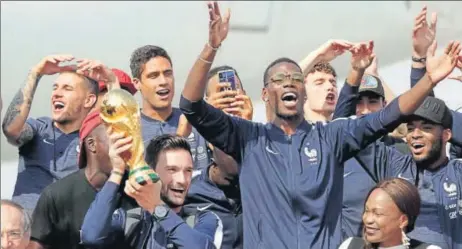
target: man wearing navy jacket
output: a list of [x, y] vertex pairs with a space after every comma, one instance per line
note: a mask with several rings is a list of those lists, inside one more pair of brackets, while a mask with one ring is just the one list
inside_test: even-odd
[[229, 116], [207, 104], [203, 99], [206, 86], [206, 77], [218, 49], [227, 35], [229, 24], [229, 12], [222, 18], [216, 2], [209, 4], [210, 23], [209, 30], [209, 40], [189, 74], [179, 106], [191, 124], [211, 143], [235, 159], [240, 165], [240, 183], [244, 214], [244, 248], [337, 248], [341, 242], [340, 223], [342, 193], [343, 189], [342, 164], [360, 150], [395, 128], [405, 116], [413, 113], [423, 101], [432, 88], [453, 70], [457, 54], [438, 58], [431, 56], [427, 60], [433, 62], [427, 67], [428, 74], [414, 88], [403, 94], [381, 111], [356, 119], [337, 120], [325, 125], [320, 123], [311, 125], [303, 119], [303, 106], [306, 94], [304, 88], [302, 71], [296, 62], [286, 58], [278, 59], [269, 65], [264, 76], [263, 97], [272, 113], [273, 120], [264, 125]]
[[[131, 137], [111, 132], [109, 137], [110, 143], [110, 156], [113, 169], [110, 177], [96, 197], [85, 216], [81, 233], [82, 245], [91, 248], [114, 248], [125, 243], [130, 244], [125, 248], [150, 249], [212, 249], [220, 246], [222, 232], [219, 221], [214, 213], [206, 211], [197, 213], [196, 224], [193, 229], [181, 219], [183, 202], [190, 185], [193, 168], [193, 162], [189, 143], [185, 138], [164, 134], [152, 140], [146, 150], [146, 162], [159, 174], [160, 180], [157, 184], [150, 181], [142, 186], [131, 180], [125, 182], [124, 192], [135, 200], [142, 209], [137, 214], [118, 207], [117, 193], [126, 176], [125, 171], [125, 164], [120, 155], [131, 147]], [[129, 222], [130, 213], [138, 217], [138, 221]]]

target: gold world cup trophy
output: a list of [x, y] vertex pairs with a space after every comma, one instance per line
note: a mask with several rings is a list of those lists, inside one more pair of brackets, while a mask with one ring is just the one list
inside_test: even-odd
[[127, 135], [132, 136], [132, 146], [130, 150], [130, 158], [126, 162], [129, 169], [129, 179], [135, 178], [136, 182], [142, 185], [146, 184], [145, 176], [147, 175], [153, 182], [157, 182], [159, 178], [158, 174], [144, 161], [144, 146], [141, 131], [140, 109], [136, 99], [128, 92], [122, 89], [111, 89], [104, 97], [100, 109], [100, 116], [106, 126], [112, 127], [112, 131], [124, 133]]

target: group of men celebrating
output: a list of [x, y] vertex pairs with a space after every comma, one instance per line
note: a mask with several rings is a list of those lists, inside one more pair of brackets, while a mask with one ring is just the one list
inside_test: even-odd
[[[19, 171], [12, 201], [2, 200], [2, 248], [318, 248], [337, 248], [345, 238], [362, 235], [361, 217], [367, 192], [380, 180], [391, 177], [400, 177], [417, 185], [424, 204], [410, 237], [445, 248], [462, 248], [462, 165], [460, 151], [462, 144], [462, 114], [449, 110], [442, 100], [435, 98], [432, 89], [456, 68], [462, 69], [461, 43], [451, 41], [442, 55], [436, 55], [436, 19], [427, 24], [426, 7], [417, 15], [414, 32], [410, 90], [395, 98], [378, 73], [373, 41], [354, 43], [342, 40], [330, 40], [315, 50], [299, 63], [284, 57], [271, 62], [263, 74], [262, 97], [266, 107], [267, 124], [252, 122], [253, 108], [235, 69], [229, 66], [211, 67], [217, 52], [228, 35], [230, 11], [222, 16], [217, 3], [208, 3], [210, 19], [209, 38], [189, 74], [181, 97], [179, 109], [172, 106], [175, 85], [172, 61], [165, 49], [148, 44], [135, 50], [129, 60], [133, 79], [120, 69], [110, 69], [99, 61], [82, 59], [72, 66], [59, 66], [63, 62], [75, 61], [73, 55], [56, 55], [46, 57], [31, 69], [24, 85], [16, 95], [5, 114], [2, 127], [7, 140], [19, 148]], [[141, 93], [141, 126], [147, 164], [159, 174], [160, 181], [141, 185], [128, 176], [126, 159], [133, 137], [106, 128], [99, 114], [99, 106], [106, 92], [119, 87], [133, 94]], [[52, 117], [30, 118], [29, 114], [35, 91], [42, 76], [59, 74], [52, 88]], [[343, 89], [338, 93], [336, 72], [329, 62], [347, 51], [351, 53], [351, 67]], [[223, 70], [235, 71], [237, 90], [227, 90], [230, 84], [219, 82], [218, 73]], [[395, 133], [403, 122], [407, 124], [404, 138], [397, 138]], [[450, 141], [452, 148], [451, 161], [446, 155], [446, 145]]]

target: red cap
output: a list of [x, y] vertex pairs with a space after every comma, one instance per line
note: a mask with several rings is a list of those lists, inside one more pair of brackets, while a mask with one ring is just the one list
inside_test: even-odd
[[[112, 70], [118, 79], [121, 87], [129, 92], [133, 95], [136, 94], [137, 90], [134, 86], [131, 79], [129, 75], [123, 71], [119, 69], [114, 68], [110, 70]], [[106, 89], [106, 85], [105, 82], [101, 81], [99, 83], [99, 91], [102, 91]]]
[[85, 138], [97, 127], [102, 124], [103, 124], [99, 111], [91, 111], [86, 117], [81, 126], [79, 133], [79, 156], [78, 154], [79, 162], [79, 168], [82, 168], [86, 166], [86, 159], [84, 143]]

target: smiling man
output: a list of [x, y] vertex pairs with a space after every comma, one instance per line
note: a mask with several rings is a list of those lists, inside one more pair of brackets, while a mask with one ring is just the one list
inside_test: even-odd
[[[176, 134], [182, 112], [177, 108], [172, 107], [172, 100], [174, 96], [175, 82], [173, 67], [171, 59], [167, 52], [163, 48], [151, 45], [146, 45], [135, 50], [132, 54], [130, 60], [130, 66], [135, 86], [140, 92], [142, 97], [141, 123], [142, 129], [142, 135], [145, 146], [147, 146], [151, 140], [162, 134]], [[191, 151], [193, 155], [195, 170], [199, 171], [209, 165], [209, 159], [204, 138], [194, 129], [187, 139], [191, 146]]]
[[[25, 84], [13, 99], [5, 115], [2, 127], [5, 135], [9, 142], [19, 148], [19, 164], [17, 180], [12, 198], [31, 213], [35, 206], [40, 194], [45, 187], [77, 170], [78, 141], [78, 131], [85, 117], [97, 101], [98, 89], [97, 83], [90, 79], [74, 72], [75, 66], [60, 66], [60, 62], [70, 62], [75, 58], [70, 55], [52, 55], [46, 57], [31, 69]], [[29, 114], [36, 88], [42, 76], [59, 74], [52, 87], [51, 105], [52, 117], [29, 118]]]
[[405, 117], [413, 113], [423, 102], [430, 91], [453, 70], [454, 53], [447, 57], [429, 57], [433, 67], [427, 67], [428, 74], [417, 85], [394, 100], [381, 111], [358, 118], [336, 120], [326, 124], [321, 123], [311, 124], [304, 119], [303, 107], [306, 95], [302, 70], [295, 61], [285, 58], [277, 59], [268, 66], [264, 74], [263, 88], [263, 97], [272, 113], [273, 120], [266, 125], [232, 117], [206, 103], [203, 99], [206, 88], [206, 76], [222, 43], [228, 35], [230, 11], [222, 18], [217, 2], [209, 3], [209, 38], [189, 74], [180, 103], [181, 109], [191, 124], [212, 144], [234, 158], [238, 162], [240, 169], [240, 183], [244, 213], [243, 220], [245, 229], [244, 248], [337, 248], [342, 240], [340, 226], [343, 186], [342, 181], [343, 163], [373, 142], [398, 126]]

